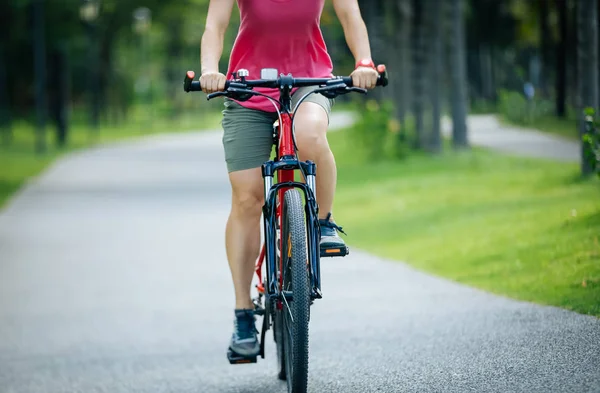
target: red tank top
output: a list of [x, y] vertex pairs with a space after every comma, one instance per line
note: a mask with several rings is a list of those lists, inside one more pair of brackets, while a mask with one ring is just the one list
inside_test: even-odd
[[[320, 29], [320, 19], [325, 0], [237, 0], [240, 11], [240, 27], [231, 53], [227, 76], [230, 80], [232, 72], [246, 68], [249, 72], [249, 79], [259, 79], [262, 68], [276, 68], [279, 74], [291, 74], [295, 77], [331, 77], [333, 66]], [[238, 103], [248, 108], [271, 112], [275, 112], [275, 107], [268, 99], [255, 95], [250, 100]], [[276, 89], [264, 89], [256, 88], [255, 90], [275, 98], [280, 94]]]

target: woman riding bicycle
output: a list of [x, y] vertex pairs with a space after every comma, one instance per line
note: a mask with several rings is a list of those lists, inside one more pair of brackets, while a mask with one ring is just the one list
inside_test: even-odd
[[[223, 115], [223, 144], [232, 192], [232, 205], [226, 228], [226, 251], [235, 290], [235, 323], [230, 348], [241, 356], [256, 356], [260, 350], [255, 327], [254, 308], [250, 293], [255, 262], [260, 250], [260, 219], [264, 196], [263, 183], [260, 166], [271, 157], [273, 123], [277, 118], [276, 109], [268, 99], [257, 95], [246, 101], [226, 100]], [[240, 69], [249, 70], [249, 78], [259, 79], [262, 68], [273, 68], [284, 74], [290, 73], [295, 77], [332, 77], [333, 66], [320, 30], [320, 19], [325, 0], [237, 0], [240, 11], [241, 25], [231, 53], [227, 76]], [[337, 232], [341, 228], [336, 225], [331, 215], [336, 183], [336, 165], [326, 137], [332, 101], [319, 94], [312, 94], [304, 101], [295, 115], [295, 133], [300, 160], [313, 160], [317, 166], [317, 198], [321, 231], [321, 247], [345, 247]], [[218, 63], [222, 54], [224, 37], [230, 18], [235, 0], [211, 0], [201, 44], [201, 84], [203, 92], [210, 93], [224, 90], [227, 77], [219, 71]], [[371, 58], [368, 34], [356, 0], [333, 0], [334, 9], [342, 25], [347, 43], [356, 60], [356, 68], [351, 75], [355, 87], [371, 89], [375, 87], [378, 75]], [[299, 88], [293, 95], [293, 105], [300, 97], [313, 88]], [[256, 89], [275, 98], [279, 93], [275, 90]]]

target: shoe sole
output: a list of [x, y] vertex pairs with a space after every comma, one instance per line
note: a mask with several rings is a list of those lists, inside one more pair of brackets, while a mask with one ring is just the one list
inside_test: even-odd
[[229, 348], [227, 353], [227, 357], [231, 365], [246, 364], [257, 363], [257, 358], [258, 354], [253, 356], [246, 356], [240, 355], [232, 350], [233, 349]]

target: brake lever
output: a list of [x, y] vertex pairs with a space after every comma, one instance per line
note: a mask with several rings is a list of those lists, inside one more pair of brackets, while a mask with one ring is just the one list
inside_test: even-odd
[[207, 101], [217, 97], [226, 97], [234, 99], [238, 101], [246, 101], [250, 99], [254, 94], [248, 92], [248, 89], [242, 89], [234, 87], [231, 85], [226, 91], [222, 91], [213, 93], [207, 95]]
[[228, 97], [234, 99], [238, 101], [246, 101], [248, 100], [254, 95], [252, 91], [251, 93], [248, 88], [238, 88], [230, 86], [228, 90]]
[[321, 92], [321, 94], [328, 98], [333, 99], [338, 96], [347, 94], [351, 92], [356, 92], [364, 94], [367, 94], [367, 89], [360, 88], [354, 87], [349, 87], [345, 85], [339, 85], [341, 86], [336, 86], [329, 89], [325, 91]]
[[334, 99], [341, 94], [345, 94], [340, 92], [348, 87], [347, 86], [347, 85], [343, 83], [336, 82], [336, 83], [328, 86], [317, 89], [315, 92], [317, 92], [329, 99]]
[[367, 94], [368, 92], [368, 90], [366, 89], [355, 87], [346, 87], [344, 95], [345, 94], [351, 92], [358, 92], [363, 94]]
[[219, 91], [219, 92], [212, 93], [207, 95], [207, 100], [210, 100], [217, 97], [224, 96], [228, 96], [228, 92], [223, 91]]

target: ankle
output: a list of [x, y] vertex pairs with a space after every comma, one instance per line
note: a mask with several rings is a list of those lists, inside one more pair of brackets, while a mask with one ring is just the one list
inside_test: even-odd
[[319, 213], [319, 220], [332, 222], [333, 221], [334, 221], [332, 213], [325, 210], [323, 212]]
[[242, 302], [236, 302], [235, 306], [235, 310], [254, 310], [254, 304], [250, 301], [244, 301]]

